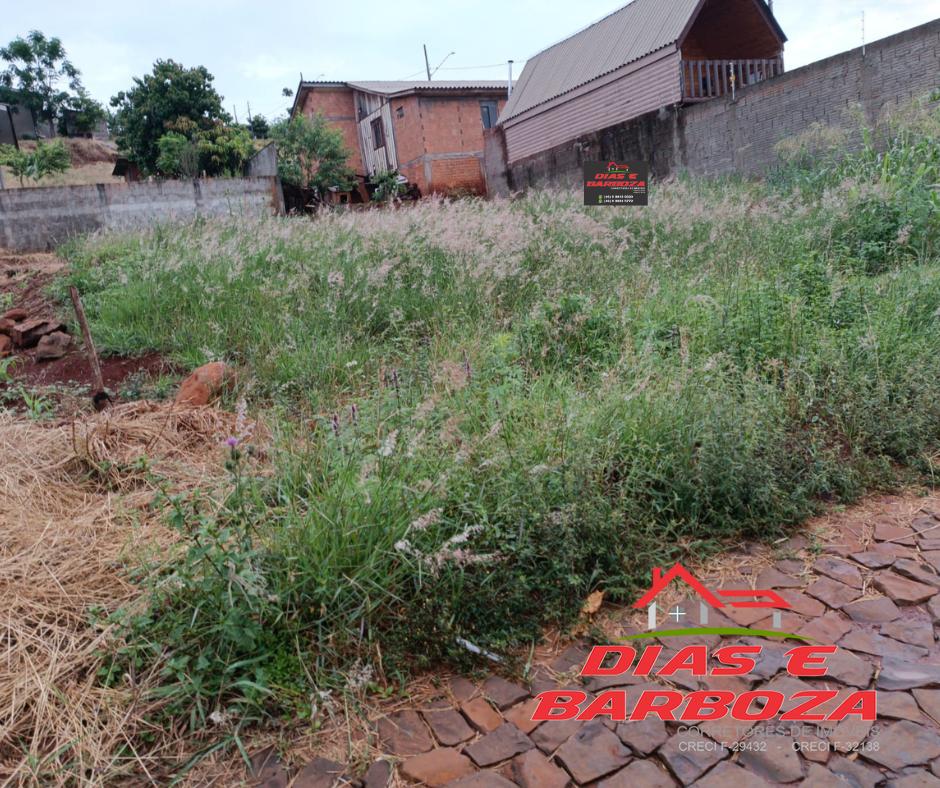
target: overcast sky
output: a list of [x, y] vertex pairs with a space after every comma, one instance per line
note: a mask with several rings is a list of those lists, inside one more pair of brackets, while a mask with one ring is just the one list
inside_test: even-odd
[[[130, 86], [132, 77], [149, 71], [155, 58], [173, 58], [188, 66], [205, 65], [212, 74], [230, 112], [234, 106], [242, 121], [249, 101], [253, 112], [273, 117], [290, 105], [280, 94], [284, 86], [295, 88], [301, 72], [305, 78], [342, 80], [424, 78], [423, 42], [427, 44], [432, 69], [453, 51], [436, 75], [441, 79], [505, 79], [507, 59], [514, 58], [517, 77], [526, 58], [625, 4], [616, 0], [415, 0], [335, 2], [284, 0], [266, 3], [225, 0], [138, 2], [131, 0], [48, 0], [16, 3], [6, 0], [0, 18], [0, 43], [36, 28], [61, 38], [93, 96], [106, 103], [113, 94]], [[788, 70], [862, 44], [862, 10], [868, 42], [940, 17], [940, 0], [775, 0], [775, 13], [789, 39], [784, 51]]]

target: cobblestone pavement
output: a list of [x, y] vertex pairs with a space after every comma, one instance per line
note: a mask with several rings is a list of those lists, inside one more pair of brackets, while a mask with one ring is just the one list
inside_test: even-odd
[[[375, 727], [382, 757], [363, 775], [348, 775], [344, 765], [317, 758], [293, 772], [268, 751], [255, 756], [255, 778], [270, 788], [291, 784], [299, 788], [354, 784], [375, 788], [395, 783], [464, 788], [595, 786], [599, 788], [678, 786], [747, 788], [768, 785], [851, 786], [940, 786], [940, 650], [936, 638], [940, 606], [940, 498], [906, 499], [886, 497], [867, 507], [861, 516], [850, 511], [828, 518], [822, 533], [809, 529], [777, 546], [769, 561], [765, 551], [752, 570], [738, 557], [762, 552], [745, 545], [733, 561], [736, 577], [721, 576], [726, 587], [775, 588], [793, 605], [783, 616], [782, 629], [837, 646], [824, 679], [799, 679], [786, 674], [781, 656], [796, 642], [711, 635], [657, 639], [668, 650], [691, 644], [760, 643], [765, 649], [753, 673], [745, 677], [672, 677], [672, 686], [685, 692], [702, 689], [743, 691], [767, 687], [791, 694], [808, 688], [830, 688], [840, 691], [832, 706], [856, 688], [878, 690], [878, 719], [873, 725], [851, 717], [840, 723], [748, 723], [709, 722], [695, 727], [657, 719], [617, 724], [608, 720], [531, 722], [535, 693], [560, 687], [579, 688], [591, 696], [618, 685], [634, 698], [645, 689], [669, 687], [666, 681], [625, 676], [579, 680], [588, 646], [577, 643], [534, 668], [525, 683], [494, 676], [480, 682], [450, 678], [437, 699], [380, 718]], [[770, 628], [766, 609], [714, 610], [708, 625]], [[636, 615], [621, 631], [630, 631]]]

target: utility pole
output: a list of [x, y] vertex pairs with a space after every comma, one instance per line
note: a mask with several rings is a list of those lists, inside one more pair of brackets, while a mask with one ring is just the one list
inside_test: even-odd
[[246, 102], [247, 106], [248, 124], [251, 125], [252, 119], [250, 107], [250, 102]]
[[511, 96], [513, 87], [513, 64], [514, 62], [511, 58], [508, 62], [508, 78], [507, 95], [507, 99]]
[[424, 57], [426, 66], [427, 80], [431, 82], [431, 73], [429, 65], [427, 50], [426, 44], [423, 45]]
[[233, 109], [235, 124], [238, 125], [238, 121], [237, 108], [233, 103]]

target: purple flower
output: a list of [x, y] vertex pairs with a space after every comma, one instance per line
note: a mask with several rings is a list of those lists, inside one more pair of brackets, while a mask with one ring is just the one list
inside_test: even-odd
[[233, 449], [236, 448], [239, 443], [239, 438], [232, 436], [226, 439], [225, 443], [228, 447]]

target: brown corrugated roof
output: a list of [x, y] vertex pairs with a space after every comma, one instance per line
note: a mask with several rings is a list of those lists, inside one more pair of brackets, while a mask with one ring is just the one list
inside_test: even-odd
[[528, 61], [500, 117], [501, 122], [576, 88], [618, 68], [678, 41], [699, 4], [699, 0], [634, 0], [627, 5], [581, 31], [539, 53]]
[[505, 90], [507, 86], [507, 80], [479, 80], [475, 81], [467, 80], [434, 80], [430, 81], [358, 81], [345, 83], [350, 87], [363, 91], [386, 95], [396, 95], [421, 90]]

